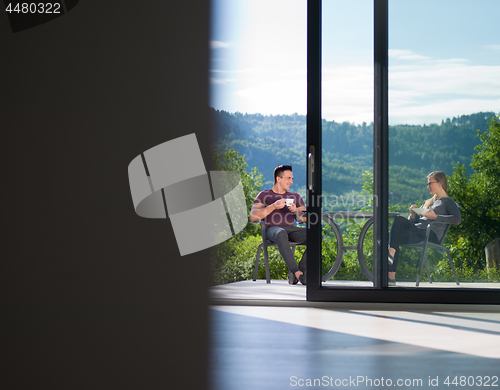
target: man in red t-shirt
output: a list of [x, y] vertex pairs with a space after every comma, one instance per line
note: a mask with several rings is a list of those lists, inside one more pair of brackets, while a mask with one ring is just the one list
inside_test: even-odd
[[296, 242], [303, 245], [306, 245], [306, 229], [294, 226], [294, 222], [296, 219], [303, 222], [306, 220], [302, 213], [306, 208], [304, 202], [299, 194], [292, 192], [288, 192], [293, 181], [292, 167], [288, 165], [280, 165], [274, 169], [274, 185], [272, 189], [260, 192], [255, 199], [250, 214], [250, 221], [255, 222], [265, 219], [266, 236], [269, 241], [277, 244], [278, 249], [286, 264], [289, 270], [288, 280], [290, 284], [295, 284], [299, 281], [305, 285], [306, 283], [306, 250], [303, 255], [301, 261], [297, 264], [295, 260], [293, 252], [288, 243], [290, 241]]

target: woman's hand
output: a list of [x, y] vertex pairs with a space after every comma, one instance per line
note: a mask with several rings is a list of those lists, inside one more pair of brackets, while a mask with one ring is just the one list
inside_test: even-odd
[[423, 213], [423, 217], [425, 217], [432, 220], [436, 220], [438, 216], [437, 215], [431, 207], [430, 210], [430, 211], [424, 214]]
[[418, 206], [414, 204], [415, 205], [411, 205], [409, 211], [410, 209], [410, 212], [411, 218], [415, 218], [416, 214], [412, 209], [417, 208], [418, 208]]

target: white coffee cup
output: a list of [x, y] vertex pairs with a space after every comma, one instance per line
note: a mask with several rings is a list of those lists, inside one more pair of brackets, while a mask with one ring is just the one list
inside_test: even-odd
[[287, 207], [290, 206], [294, 203], [294, 199], [285, 199], [286, 205]]

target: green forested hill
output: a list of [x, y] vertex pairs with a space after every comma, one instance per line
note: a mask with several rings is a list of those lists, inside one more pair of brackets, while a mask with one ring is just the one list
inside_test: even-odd
[[[390, 126], [389, 150], [391, 203], [405, 204], [428, 198], [428, 192], [425, 186], [427, 173], [436, 170], [443, 170], [448, 176], [452, 174], [454, 165], [458, 162], [469, 165], [475, 147], [480, 141], [476, 130], [483, 132], [488, 129], [488, 120], [496, 114], [490, 111], [443, 120], [441, 124], [433, 124], [421, 126], [409, 125]], [[256, 167], [264, 175], [265, 181], [264, 188], [272, 187], [272, 172], [275, 166], [281, 164], [292, 164], [294, 172], [294, 184], [292, 189], [304, 196], [306, 177], [306, 118], [302, 115], [287, 115], [265, 116], [258, 114], [229, 113], [211, 109], [213, 124], [220, 142], [217, 146], [219, 150], [231, 148], [245, 155], [249, 168]], [[358, 125], [323, 120], [323, 190], [326, 195], [348, 196], [360, 192], [362, 185], [362, 173], [367, 170], [372, 170], [373, 152], [373, 123]]]

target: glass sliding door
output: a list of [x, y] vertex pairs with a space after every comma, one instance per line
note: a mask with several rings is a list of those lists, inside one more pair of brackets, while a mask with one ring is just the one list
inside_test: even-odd
[[[346, 2], [308, 0], [308, 78], [307, 153], [308, 268], [307, 299], [313, 301], [344, 301], [422, 303], [467, 303], [500, 304], [500, 293], [497, 289], [496, 270], [485, 270], [484, 260], [478, 259], [467, 269], [453, 258], [466, 239], [463, 230], [449, 229], [447, 241], [434, 242], [428, 238], [427, 249], [398, 246], [397, 267], [391, 267], [389, 258], [391, 237], [390, 230], [394, 221], [406, 220], [411, 202], [426, 200], [422, 190], [428, 184], [427, 173], [435, 169], [427, 159], [437, 153], [426, 148], [425, 132], [419, 133], [419, 141], [403, 139], [404, 135], [417, 133], [408, 113], [420, 111], [417, 103], [412, 109], [412, 99], [418, 103], [421, 91], [415, 77], [421, 77], [432, 90], [432, 73], [427, 80], [425, 67], [413, 69], [401, 61], [423, 61], [419, 65], [424, 67], [427, 57], [402, 46], [391, 49], [393, 43], [403, 44], [409, 31], [404, 30], [409, 18], [420, 17], [409, 12], [404, 13], [400, 3], [383, 0]], [[436, 148], [449, 158], [453, 152], [445, 147], [456, 138], [465, 136], [457, 126], [462, 122], [480, 120], [467, 116], [443, 121], [447, 139]], [[459, 279], [469, 275], [489, 275], [488, 285], [475, 284], [467, 285], [464, 280], [457, 284], [450, 264], [454, 264]], [[464, 183], [466, 168], [458, 168], [448, 175], [449, 184]], [[407, 22], [399, 21], [391, 32], [393, 17], [407, 18]], [[395, 56], [398, 61], [394, 68], [388, 64]], [[400, 146], [404, 140], [411, 145], [405, 149]], [[450, 250], [451, 263], [446, 251], [438, 243]], [[455, 192], [457, 197], [473, 193], [472, 189], [466, 194]], [[397, 122], [408, 117], [404, 127]], [[415, 161], [416, 154], [423, 162]], [[420, 177], [423, 185], [416, 185]]]
[[323, 2], [322, 13], [322, 130], [322, 208], [323, 212], [322, 243], [322, 281], [324, 286], [352, 286], [373, 287], [373, 282], [373, 132], [374, 128], [373, 117], [374, 106], [373, 91], [374, 75], [373, 46], [373, 2], [369, 0], [360, 0], [353, 2], [335, 0]]
[[[498, 127], [491, 123], [492, 119], [498, 123], [500, 67], [500, 49], [492, 43], [497, 32], [495, 15], [500, 11], [500, 2], [488, 2], [479, 8], [475, 1], [439, 2], [425, 0], [412, 4], [410, 13], [407, 5], [397, 1], [389, 1], [389, 53], [390, 107], [389, 158], [390, 206], [406, 218], [410, 216], [410, 205], [439, 209], [437, 216], [428, 214], [431, 221], [450, 221], [451, 225], [446, 234], [447, 225], [434, 225], [431, 229], [431, 241], [441, 241], [448, 250], [428, 248], [423, 266], [420, 271], [421, 254], [419, 248], [405, 247], [400, 250], [396, 272], [397, 287], [414, 286], [418, 278], [420, 288], [478, 288], [499, 289], [500, 279], [493, 253], [500, 248], [494, 239], [500, 236], [499, 177], [500, 170], [489, 169], [489, 153], [500, 146], [494, 139]], [[486, 253], [491, 253], [489, 264], [486, 258]], [[429, 176], [433, 172], [444, 172]]]
[[[357, 293], [371, 288], [378, 283], [374, 276], [374, 260], [373, 233], [374, 221], [373, 162], [374, 63], [373, 58], [374, 25], [373, 2], [369, 0], [355, 2], [329, 1], [322, 4], [321, 15], [310, 12], [308, 16], [309, 33], [308, 46], [308, 141], [309, 177], [312, 183], [308, 191], [308, 209], [310, 213], [309, 231], [319, 262], [310, 268], [317, 285], [308, 287], [308, 295], [316, 297], [329, 289], [337, 295], [345, 288], [357, 289]], [[309, 8], [321, 7], [317, 2], [309, 1]], [[315, 33], [320, 42], [310, 38]], [[321, 73], [316, 77], [315, 72], [318, 68]], [[322, 26], [321, 31], [317, 31], [318, 24]]]

